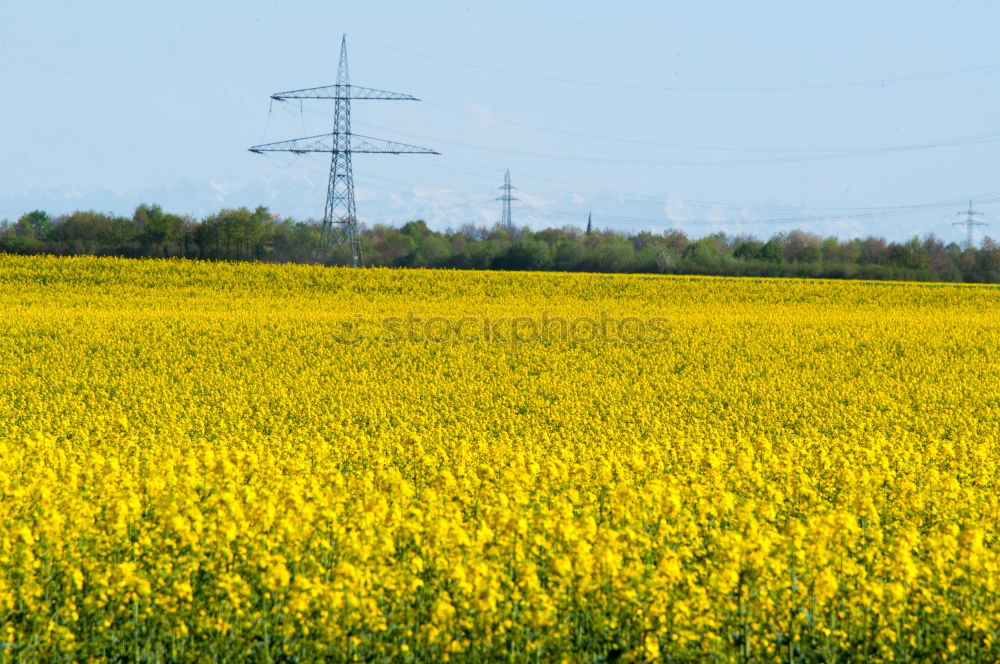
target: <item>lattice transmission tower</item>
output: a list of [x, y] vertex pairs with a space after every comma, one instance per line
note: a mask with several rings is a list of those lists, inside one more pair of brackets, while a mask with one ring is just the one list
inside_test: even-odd
[[441, 154], [431, 149], [359, 135], [350, 132], [351, 100], [418, 100], [415, 96], [350, 85], [345, 34], [342, 39], [337, 80], [336, 85], [281, 92], [272, 95], [270, 99], [281, 102], [291, 99], [334, 99], [335, 103], [332, 133], [253, 146], [248, 150], [258, 154], [266, 152], [319, 153], [332, 153], [327, 195], [322, 229], [323, 247], [328, 248], [334, 240], [346, 242], [349, 246], [352, 267], [363, 266], [363, 260], [357, 219], [351, 155], [357, 153], [380, 154]]
[[985, 222], [976, 221], [976, 217], [982, 217], [983, 213], [973, 210], [970, 198], [968, 211], [958, 212], [959, 216], [966, 215], [966, 220], [955, 222], [952, 225], [965, 226], [967, 232], [966, 249], [972, 249], [975, 247], [974, 236], [974, 228], [977, 226], [988, 226]]
[[514, 229], [512, 221], [511, 204], [512, 201], [517, 201], [518, 199], [512, 196], [512, 190], [516, 188], [511, 186], [510, 172], [508, 168], [505, 173], [504, 185], [500, 188], [503, 192], [501, 196], [496, 199], [502, 201], [501, 219], [500, 222], [502, 226], [507, 232], [512, 239], [514, 234]]

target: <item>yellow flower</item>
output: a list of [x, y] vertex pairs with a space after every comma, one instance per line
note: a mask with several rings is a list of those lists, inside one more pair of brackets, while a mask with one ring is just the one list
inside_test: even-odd
[[[793, 651], [846, 662], [909, 657], [923, 643], [958, 656], [967, 648], [996, 660], [993, 626], [1000, 620], [1000, 529], [995, 497], [1000, 494], [1000, 387], [989, 364], [1000, 342], [996, 287], [619, 275], [325, 269], [318, 266], [0, 256], [4, 294], [0, 359], [0, 643], [40, 661], [163, 652], [175, 658], [253, 659], [266, 646], [272, 659], [321, 661], [349, 656], [425, 660], [599, 661], [614, 642], [627, 660], [772, 660]], [[529, 321], [552, 326], [544, 342], [518, 345], [485, 336], [475, 343], [388, 341], [393, 326], [440, 326], [468, 316], [496, 338]], [[579, 342], [572, 333], [622, 320], [670, 320], [670, 336], [653, 343]], [[341, 344], [331, 332], [347, 322], [366, 332], [357, 344]], [[861, 649], [851, 646], [858, 633], [873, 642]]]
[[653, 634], [647, 634], [643, 643], [643, 652], [646, 658], [650, 660], [655, 660], [659, 659], [661, 653], [658, 638]]

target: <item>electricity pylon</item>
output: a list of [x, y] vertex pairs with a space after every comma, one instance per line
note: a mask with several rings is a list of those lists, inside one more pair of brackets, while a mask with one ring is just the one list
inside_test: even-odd
[[953, 225], [966, 226], [967, 232], [966, 249], [973, 249], [975, 245], [974, 240], [974, 226], [987, 226], [988, 224], [981, 222], [975, 220], [977, 216], [981, 217], [983, 213], [973, 210], [970, 198], [968, 211], [958, 212], [959, 216], [966, 215], [965, 221], [954, 222]]
[[282, 101], [293, 99], [335, 99], [334, 124], [332, 133], [254, 146], [248, 149], [255, 153], [282, 151], [298, 154], [317, 152], [332, 154], [322, 232], [324, 247], [328, 246], [334, 238], [334, 226], [339, 227], [350, 248], [352, 268], [363, 265], [356, 211], [351, 155], [355, 153], [382, 154], [441, 154], [431, 149], [354, 134], [350, 127], [351, 100], [420, 100], [410, 95], [350, 85], [346, 46], [346, 34], [342, 39], [337, 81], [335, 85], [282, 92], [271, 95], [271, 100]]
[[512, 188], [510, 177], [510, 172], [508, 168], [505, 173], [505, 180], [504, 185], [500, 187], [503, 192], [502, 196], [495, 199], [502, 201], [501, 223], [502, 227], [506, 230], [511, 239], [513, 239], [514, 229], [512, 222], [511, 206], [511, 202], [518, 200], [511, 195]]

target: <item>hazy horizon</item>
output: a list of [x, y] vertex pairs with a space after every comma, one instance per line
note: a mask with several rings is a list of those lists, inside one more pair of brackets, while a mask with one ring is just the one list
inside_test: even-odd
[[220, 2], [206, 6], [186, 0], [174, 3], [7, 3], [0, 11], [0, 53], [10, 65], [0, 72], [9, 100], [0, 110], [8, 157], [0, 167], [0, 218], [12, 221], [36, 207], [55, 215], [83, 208], [128, 215], [143, 201], [201, 218], [223, 207], [267, 205], [276, 214], [302, 219], [322, 217], [329, 163], [326, 155], [253, 155], [250, 145], [330, 132], [332, 102], [269, 103], [272, 92], [334, 83], [341, 33], [347, 33], [352, 83], [416, 95], [421, 102], [354, 102], [354, 132], [435, 148], [442, 156], [354, 156], [359, 218], [369, 224], [424, 219], [435, 229], [494, 223], [499, 215], [498, 188], [509, 167], [519, 200], [512, 209], [516, 226], [583, 226], [592, 210], [595, 227], [626, 232], [677, 228], [694, 237], [719, 231], [763, 237], [793, 228], [842, 238], [874, 234], [897, 240], [932, 233], [948, 241], [961, 241], [965, 232], [954, 224], [970, 198], [989, 224], [984, 234], [1000, 235], [1000, 191], [992, 158], [1000, 141], [996, 71], [1000, 56], [992, 31], [1000, 16], [1000, 6], [978, 1], [917, 7], [905, 2], [768, 3], [765, 8], [736, 3], [631, 3], [612, 8], [600, 3], [508, 3], [500, 7], [441, 1], [432, 5]]

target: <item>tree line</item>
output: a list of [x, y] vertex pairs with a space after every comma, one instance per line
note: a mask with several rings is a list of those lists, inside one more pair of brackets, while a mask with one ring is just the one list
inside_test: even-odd
[[[695, 239], [674, 228], [660, 233], [645, 231], [629, 234], [607, 231], [586, 232], [574, 227], [507, 231], [502, 228], [464, 225], [457, 230], [434, 231], [421, 219], [396, 227], [380, 224], [362, 228], [361, 241], [365, 264], [374, 266], [482, 269], [844, 278], [1000, 283], [1000, 245], [987, 236], [977, 247], [964, 248], [931, 235], [898, 242], [875, 236], [845, 240], [797, 230], [775, 234], [765, 240], [749, 235], [714, 234]], [[0, 222], [0, 251], [20, 254], [91, 255], [305, 263], [339, 265], [350, 262], [344, 248], [323, 242], [320, 222], [279, 218], [265, 207], [225, 209], [202, 219], [164, 212], [159, 205], [139, 205], [131, 218], [84, 210], [54, 217], [40, 210], [29, 212], [13, 223]]]

